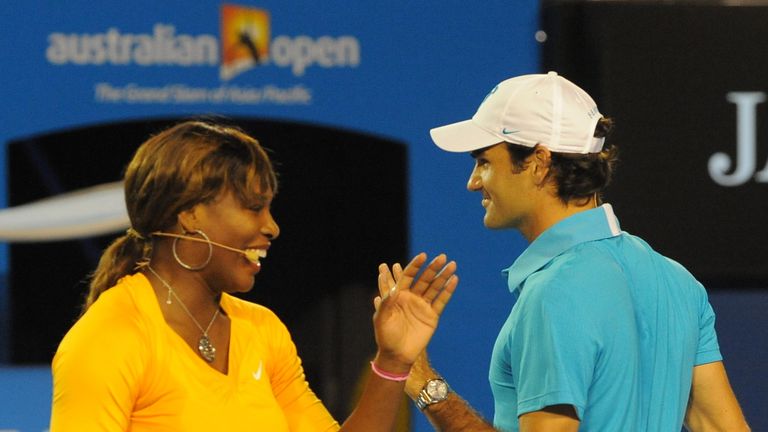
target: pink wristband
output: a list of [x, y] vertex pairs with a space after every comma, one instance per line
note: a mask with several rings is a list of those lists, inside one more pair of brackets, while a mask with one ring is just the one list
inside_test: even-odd
[[409, 377], [409, 373], [403, 374], [393, 374], [382, 370], [377, 367], [373, 361], [370, 361], [371, 368], [374, 373], [380, 377], [386, 380], [400, 382], [405, 381]]

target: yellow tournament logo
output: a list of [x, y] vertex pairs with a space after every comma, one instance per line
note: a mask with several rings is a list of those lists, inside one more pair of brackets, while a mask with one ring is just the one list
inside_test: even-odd
[[220, 78], [225, 81], [262, 63], [266, 62], [269, 56], [270, 36], [270, 20], [269, 13], [265, 10], [229, 4], [224, 4], [221, 8], [221, 55]]
[[220, 37], [207, 33], [191, 34], [178, 31], [174, 23], [156, 22], [149, 33], [124, 32], [113, 25], [101, 32], [87, 31], [79, 32], [53, 32], [49, 34], [45, 56], [49, 63], [57, 66], [72, 65], [76, 66], [117, 67], [129, 66], [150, 67], [178, 67], [219, 66], [219, 78], [226, 82], [255, 67], [274, 67], [288, 70], [296, 77], [302, 77], [311, 68], [329, 69], [334, 68], [357, 68], [361, 61], [360, 41], [353, 35], [323, 35], [312, 37], [302, 34], [295, 36], [281, 34], [273, 36], [271, 32], [271, 15], [267, 10], [224, 3], [220, 10]]

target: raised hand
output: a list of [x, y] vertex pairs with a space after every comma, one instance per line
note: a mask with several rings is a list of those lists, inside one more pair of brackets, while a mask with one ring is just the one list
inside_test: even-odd
[[379, 348], [377, 364], [382, 367], [389, 367], [393, 372], [397, 372], [394, 368], [407, 370], [426, 347], [436, 328], [440, 316], [458, 284], [455, 261], [447, 262], [446, 256], [442, 254], [436, 257], [424, 268], [428, 256], [422, 253], [412, 259], [410, 263], [402, 270], [398, 264], [391, 269], [385, 264], [380, 264], [378, 281], [380, 296], [373, 301], [376, 311], [373, 318], [376, 341]]

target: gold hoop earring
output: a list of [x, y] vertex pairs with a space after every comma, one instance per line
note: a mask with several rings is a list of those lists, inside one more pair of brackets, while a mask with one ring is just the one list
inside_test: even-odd
[[198, 266], [192, 266], [182, 261], [178, 255], [177, 250], [177, 244], [180, 238], [181, 237], [176, 237], [173, 242], [172, 247], [173, 256], [179, 265], [186, 269], [193, 271], [197, 271], [202, 269], [206, 267], [211, 261], [213, 248], [209, 238], [202, 230], [195, 230], [194, 233], [199, 235], [204, 238], [208, 246], [208, 256], [204, 263]]

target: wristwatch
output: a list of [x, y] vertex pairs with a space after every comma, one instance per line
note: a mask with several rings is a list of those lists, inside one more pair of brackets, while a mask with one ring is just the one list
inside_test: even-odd
[[424, 410], [427, 406], [446, 400], [450, 391], [450, 388], [445, 380], [439, 377], [437, 378], [428, 380], [418, 395], [414, 402], [420, 410]]

